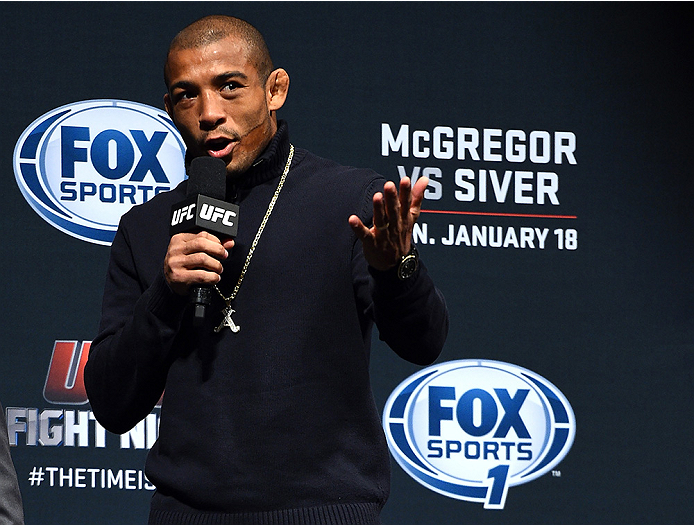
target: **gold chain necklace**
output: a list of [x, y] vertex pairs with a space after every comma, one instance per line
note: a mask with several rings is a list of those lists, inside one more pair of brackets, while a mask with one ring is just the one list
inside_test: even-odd
[[234, 334], [240, 330], [240, 326], [235, 323], [231, 316], [236, 311], [231, 308], [231, 304], [237, 295], [249, 266], [253, 255], [262, 233], [271, 214], [289, 172], [294, 152], [294, 146], [290, 144], [290, 149], [288, 157], [283, 173], [263, 219], [258, 230], [248, 253], [236, 285], [232, 293], [229, 297], [225, 297], [216, 285], [213, 287], [224, 301], [226, 305], [222, 311], [223, 319], [219, 326], [215, 328], [214, 332], [219, 332], [225, 327], [229, 327]]

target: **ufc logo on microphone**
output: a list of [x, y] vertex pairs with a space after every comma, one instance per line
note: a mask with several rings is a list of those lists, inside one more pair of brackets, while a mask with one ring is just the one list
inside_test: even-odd
[[170, 235], [174, 235], [183, 232], [197, 232], [203, 230], [230, 237], [235, 237], [238, 229], [238, 222], [239, 206], [234, 204], [213, 198], [202, 194], [198, 194], [188, 198], [171, 207]]
[[200, 210], [200, 217], [211, 222], [216, 223], [221, 219], [222, 224], [229, 227], [233, 227], [234, 223], [232, 219], [236, 218], [237, 214], [234, 210], [229, 210], [219, 207], [210, 205], [206, 203], [203, 203]]

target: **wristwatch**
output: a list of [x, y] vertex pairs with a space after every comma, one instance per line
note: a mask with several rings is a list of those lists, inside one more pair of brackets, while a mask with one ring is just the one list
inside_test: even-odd
[[419, 262], [419, 255], [414, 243], [411, 243], [411, 247], [409, 252], [401, 258], [397, 271], [397, 274], [400, 280], [405, 280], [411, 277], [417, 270]]

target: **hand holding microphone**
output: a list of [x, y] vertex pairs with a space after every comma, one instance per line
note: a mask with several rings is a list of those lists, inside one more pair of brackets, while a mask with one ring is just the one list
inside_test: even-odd
[[222, 160], [209, 157], [197, 157], [190, 164], [187, 195], [186, 199], [172, 207], [170, 232], [172, 236], [164, 262], [165, 276], [172, 290], [179, 295], [189, 295], [195, 307], [194, 319], [195, 325], [200, 325], [204, 319], [206, 306], [210, 305], [212, 293], [211, 287], [219, 282], [223, 268], [221, 262], [228, 257], [228, 251], [235, 245], [232, 237], [236, 235], [238, 224], [238, 206], [224, 201], [226, 190], [226, 166]]

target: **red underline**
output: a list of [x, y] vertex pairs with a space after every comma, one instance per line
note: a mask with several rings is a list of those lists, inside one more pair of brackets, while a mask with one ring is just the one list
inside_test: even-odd
[[501, 213], [485, 212], [455, 211], [433, 210], [426, 210], [422, 209], [421, 212], [424, 213], [449, 214], [454, 215], [490, 216], [505, 217], [539, 218], [562, 219], [577, 219], [577, 216], [569, 215], [558, 215], [536, 214]]

